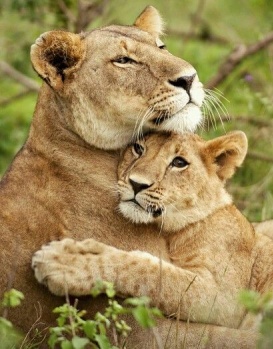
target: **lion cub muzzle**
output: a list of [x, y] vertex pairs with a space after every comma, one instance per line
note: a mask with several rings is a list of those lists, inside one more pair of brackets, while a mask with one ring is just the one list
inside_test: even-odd
[[164, 211], [164, 208], [154, 203], [147, 203], [146, 207], [142, 206], [137, 199], [137, 195], [143, 191], [144, 191], [153, 186], [154, 183], [150, 184], [145, 183], [141, 183], [141, 179], [139, 179], [139, 183], [134, 177], [134, 181], [132, 178], [129, 178], [129, 182], [133, 190], [134, 195], [133, 199], [129, 200], [130, 202], [135, 204], [145, 211], [149, 214], [150, 214], [155, 218], [156, 218], [162, 215]]

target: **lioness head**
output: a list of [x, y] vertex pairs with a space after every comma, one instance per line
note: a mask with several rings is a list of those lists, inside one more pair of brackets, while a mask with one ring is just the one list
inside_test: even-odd
[[210, 141], [205, 141], [195, 134], [187, 134], [183, 135], [167, 132], [149, 135], [129, 146], [125, 151], [118, 168], [118, 187], [120, 195], [120, 210], [124, 216], [137, 223], [148, 223], [155, 222], [163, 224], [163, 230], [172, 231], [180, 229], [189, 224], [204, 218], [217, 209], [232, 202], [231, 198], [224, 188], [225, 181], [232, 176], [237, 166], [240, 166], [247, 152], [247, 140], [244, 132], [236, 131]]
[[94, 30], [88, 33], [76, 34], [60, 31], [52, 31], [42, 34], [31, 47], [31, 59], [34, 68], [40, 76], [53, 90], [61, 108], [65, 121], [70, 129], [90, 144], [106, 149], [115, 149], [125, 145], [131, 140], [133, 136], [148, 130], [173, 130], [177, 132], [194, 131], [202, 118], [200, 108], [204, 98], [204, 92], [195, 70], [189, 63], [169, 53], [160, 39], [160, 35], [162, 31], [162, 20], [156, 9], [148, 6], [137, 19], [133, 26], [121, 26], [113, 25]]

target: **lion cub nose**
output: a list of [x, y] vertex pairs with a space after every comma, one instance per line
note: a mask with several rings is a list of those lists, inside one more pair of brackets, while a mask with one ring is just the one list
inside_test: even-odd
[[139, 183], [131, 179], [129, 179], [129, 181], [134, 191], [134, 193], [135, 195], [141, 191], [150, 187], [151, 185], [143, 183]]
[[190, 76], [184, 76], [178, 78], [178, 79], [171, 81], [173, 80], [169, 80], [169, 83], [173, 85], [174, 86], [182, 88], [183, 88], [188, 94], [190, 90], [194, 79], [196, 75], [197, 74], [194, 74]]

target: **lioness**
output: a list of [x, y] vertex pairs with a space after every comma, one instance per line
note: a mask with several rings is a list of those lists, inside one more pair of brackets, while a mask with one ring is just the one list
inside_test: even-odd
[[[33, 265], [37, 279], [42, 283], [46, 283], [50, 290], [57, 295], [63, 295], [66, 289], [69, 294], [79, 296], [88, 294], [96, 279], [108, 280], [115, 283], [118, 293], [123, 296], [136, 296], [148, 295], [168, 316], [173, 314], [180, 319], [238, 328], [246, 326], [250, 327], [249, 317], [238, 303], [238, 294], [240, 290], [248, 288], [262, 293], [273, 289], [273, 241], [264, 235], [255, 233], [253, 227], [232, 203], [232, 199], [225, 189], [225, 183], [233, 174], [236, 168], [241, 165], [247, 152], [247, 138], [243, 132], [237, 131], [207, 142], [193, 134], [180, 135], [168, 132], [146, 136], [141, 140], [128, 147], [119, 166], [118, 181], [120, 196], [119, 208], [123, 215], [136, 223], [152, 223], [156, 232], [160, 231], [158, 236], [161, 246], [161, 259], [145, 252], [137, 251], [125, 252], [90, 239], [80, 242], [70, 239], [52, 243], [36, 253], [33, 259]], [[150, 235], [146, 235], [146, 243], [150, 244]], [[162, 236], [166, 244], [162, 248]], [[155, 242], [154, 235], [151, 240]]]
[[[144, 130], [160, 130], [193, 131], [202, 119], [200, 110], [204, 97], [204, 91], [193, 67], [188, 63], [170, 54], [165, 48], [159, 37], [162, 30], [162, 19], [153, 7], [148, 7], [138, 18], [133, 26], [110, 26], [94, 30], [89, 33], [75, 34], [59, 31], [53, 31], [43, 34], [31, 48], [31, 60], [34, 68], [44, 81], [41, 89], [27, 141], [15, 158], [0, 184], [0, 222], [1, 236], [0, 259], [2, 270], [0, 274], [0, 293], [13, 286], [25, 293], [23, 308], [9, 310], [9, 318], [16, 324], [27, 331], [36, 319], [35, 309], [39, 301], [41, 308], [41, 321], [47, 325], [53, 323], [52, 309], [63, 301], [51, 295], [35, 280], [30, 264], [32, 254], [44, 243], [68, 237], [83, 239], [90, 237], [125, 250], [140, 249], [158, 256], [165, 243], [149, 225], [133, 225], [116, 213], [117, 199], [114, 190], [119, 149]], [[186, 329], [194, 347], [204, 330], [203, 326], [188, 326], [182, 322], [170, 328], [171, 320], [164, 320], [160, 328], [164, 338], [170, 333], [169, 343], [173, 343], [177, 330], [182, 337]], [[207, 328], [212, 343], [218, 346], [229, 337], [229, 347], [238, 347], [249, 340], [247, 335], [241, 334], [237, 342], [233, 331], [212, 326]], [[132, 343], [137, 343], [142, 348], [151, 347], [148, 337], [136, 331]], [[91, 309], [92, 303], [81, 301], [80, 306]], [[145, 240], [149, 233], [150, 243]]]

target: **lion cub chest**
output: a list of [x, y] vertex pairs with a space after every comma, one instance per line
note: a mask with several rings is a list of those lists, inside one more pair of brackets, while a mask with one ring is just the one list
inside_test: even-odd
[[[254, 248], [256, 240], [250, 227], [241, 233], [239, 229], [238, 218], [240, 214], [234, 206], [228, 206], [218, 211], [211, 215], [205, 220], [189, 226], [175, 233], [171, 234], [168, 238], [169, 252], [172, 263], [177, 266], [198, 273], [210, 275], [214, 280], [225, 288], [227, 284], [229, 289], [248, 287], [255, 258]], [[220, 216], [227, 218], [228, 222], [224, 227]]]

